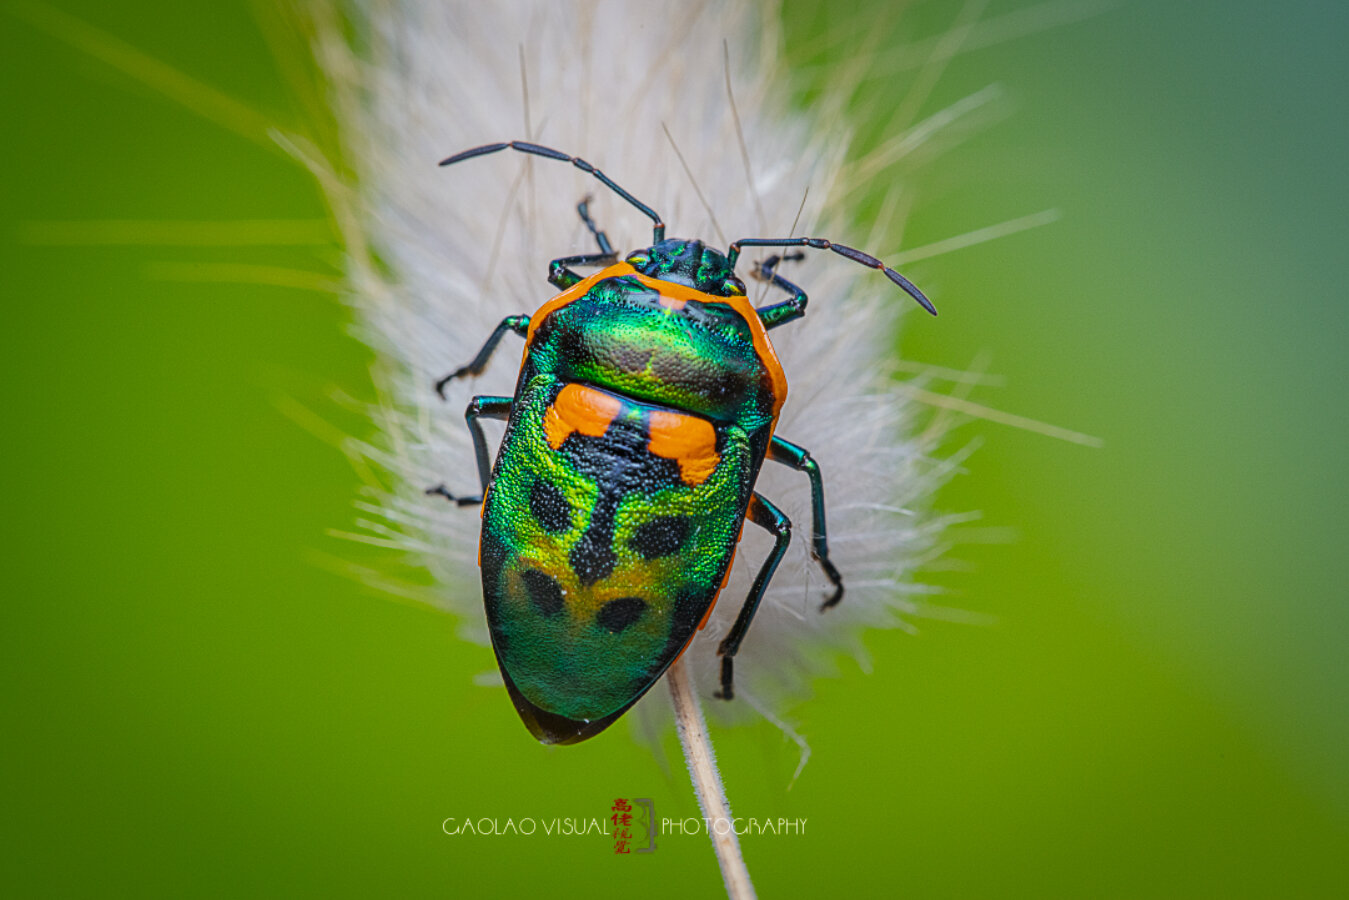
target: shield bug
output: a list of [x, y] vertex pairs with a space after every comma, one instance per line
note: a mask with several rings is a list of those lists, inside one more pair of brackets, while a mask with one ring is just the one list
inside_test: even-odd
[[[822, 476], [807, 450], [773, 434], [788, 386], [767, 332], [804, 316], [808, 295], [777, 272], [781, 261], [802, 257], [799, 250], [757, 262], [752, 274], [788, 294], [787, 299], [755, 308], [734, 269], [744, 247], [823, 248], [880, 271], [934, 315], [932, 303], [902, 275], [866, 253], [819, 238], [746, 238], [731, 243], [725, 254], [697, 240], [666, 239], [662, 217], [583, 159], [535, 144], [515, 141], [485, 145], [447, 157], [441, 167], [509, 149], [566, 162], [590, 174], [653, 221], [652, 244], [620, 259], [583, 202], [577, 208], [599, 251], [552, 260], [547, 280], [562, 291], [531, 315], [508, 316], [496, 327], [472, 361], [434, 383], [440, 397], [453, 379], [480, 373], [507, 331], [526, 339], [514, 396], [474, 396], [466, 411], [482, 492], [474, 496], [455, 496], [443, 485], [428, 490], [462, 506], [482, 505], [480, 560], [484, 597], [493, 648], [511, 699], [527, 727], [541, 742], [568, 744], [590, 738], [611, 724], [652, 686], [705, 624], [726, 581], [745, 520], [769, 531], [776, 540], [721, 646], [720, 698], [733, 698], [733, 660], [791, 537], [791, 522], [754, 487], [764, 459], [791, 466], [809, 478], [812, 508], [811, 554], [832, 585], [821, 611], [838, 604], [844, 593], [842, 578], [829, 557]], [[483, 418], [506, 420], [505, 434], [494, 465], [481, 424]], [[571, 267], [603, 267], [585, 278]]]

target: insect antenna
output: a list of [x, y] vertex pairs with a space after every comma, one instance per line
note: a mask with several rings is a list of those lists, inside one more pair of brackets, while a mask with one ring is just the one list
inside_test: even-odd
[[882, 270], [889, 279], [900, 287], [932, 315], [938, 315], [935, 307], [927, 297], [911, 282], [901, 274], [878, 259], [861, 251], [824, 239], [803, 237], [799, 238], [745, 238], [731, 243], [726, 255], [733, 269], [743, 247], [752, 246], [781, 247], [807, 247], [815, 249], [828, 249], [850, 260], [872, 268]]
[[605, 185], [653, 220], [653, 244], [664, 240], [665, 225], [660, 215], [650, 207], [636, 198], [591, 164], [581, 159], [544, 146], [522, 141], [511, 141], [485, 145], [463, 151], [440, 161], [438, 165], [445, 167], [475, 157], [491, 154], [508, 148], [526, 153], [569, 162], [577, 168], [594, 176]]

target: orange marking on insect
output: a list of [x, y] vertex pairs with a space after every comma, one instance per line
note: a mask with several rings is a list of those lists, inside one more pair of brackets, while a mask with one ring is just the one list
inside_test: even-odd
[[[484, 490], [480, 504], [480, 519], [485, 519], [485, 510], [487, 503], [488, 494], [490, 491], [490, 485]], [[482, 536], [483, 530], [480, 526], [479, 533], [479, 543], [477, 557], [478, 567], [482, 569]]]
[[574, 383], [564, 386], [555, 401], [545, 412], [544, 421], [545, 435], [550, 446], [554, 451], [560, 448], [568, 436], [575, 432], [592, 437], [603, 436], [611, 423], [623, 408], [623, 401], [616, 397], [596, 389]]
[[674, 460], [679, 464], [681, 480], [690, 485], [700, 485], [711, 475], [721, 459], [716, 451], [716, 434], [710, 422], [694, 416], [653, 409], [649, 415], [649, 452], [660, 457]]

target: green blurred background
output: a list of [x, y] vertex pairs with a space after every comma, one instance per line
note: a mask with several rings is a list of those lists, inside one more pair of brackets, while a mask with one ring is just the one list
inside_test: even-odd
[[[793, 715], [815, 755], [790, 793], [796, 750], [767, 724], [714, 735], [738, 815], [807, 818], [805, 836], [743, 839], [761, 895], [1050, 896], [1349, 896], [1349, 665], [1340, 644], [1346, 634], [1345, 209], [1349, 15], [1340, 3], [1137, 2], [955, 57], [924, 110], [929, 113], [995, 80], [1006, 88], [1010, 117], [958, 145], [923, 171], [904, 245], [915, 246], [1054, 206], [1061, 222], [910, 267], [943, 309], [935, 322], [909, 317], [903, 350], [910, 359], [963, 368], [984, 353], [1007, 386], [977, 391], [975, 401], [1104, 437], [1100, 451], [977, 421], [952, 436], [984, 444], [936, 502], [941, 510], [982, 510], [982, 525], [1015, 531], [1014, 541], [956, 548], [960, 570], [930, 573], [958, 606], [997, 617], [993, 625], [922, 623], [920, 635], [871, 634], [872, 672], [849, 662]], [[342, 333], [348, 316], [328, 294], [285, 286], [182, 281], [202, 263], [335, 272], [336, 249], [320, 227], [307, 247], [57, 246], [42, 221], [320, 219], [325, 213], [308, 175], [278, 154], [222, 130], [13, 15], [0, 16], [0, 83], [10, 136], [3, 142], [4, 407], [7, 411], [3, 687], [4, 882], [12, 896], [63, 895], [715, 895], [721, 884], [704, 837], [666, 836], [653, 856], [614, 857], [605, 837], [446, 837], [443, 818], [604, 817], [614, 796], [654, 798], [658, 816], [698, 815], [678, 758], [662, 763], [621, 729], [581, 747], [549, 751], [528, 739], [502, 694], [470, 683], [493, 664], [488, 650], [461, 642], [446, 616], [384, 598], [323, 567], [331, 557], [381, 566], [380, 557], [324, 535], [352, 524], [355, 477], [342, 455], [279, 412], [277, 398], [293, 398], [353, 434], [367, 431], [330, 391], [370, 398], [367, 351]], [[260, 110], [295, 110], [249, 5], [61, 0], [59, 7]], [[812, 35], [880, 33], [883, 55], [943, 31], [961, 5], [934, 1], [910, 6], [789, 4], [788, 38], [803, 97], [851, 48]], [[992, 2], [985, 20], [1016, 12], [1028, 3]], [[895, 82], [876, 81], [863, 101], [882, 103]]]

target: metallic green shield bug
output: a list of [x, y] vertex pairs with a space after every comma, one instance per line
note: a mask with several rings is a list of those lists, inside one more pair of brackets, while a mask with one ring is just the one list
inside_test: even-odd
[[[791, 522], [754, 487], [765, 458], [806, 473], [812, 496], [812, 555], [833, 585], [822, 612], [842, 600], [842, 578], [829, 558], [821, 470], [806, 450], [773, 434], [788, 386], [767, 331], [805, 315], [807, 295], [776, 272], [781, 261], [801, 258], [800, 251], [770, 257], [756, 264], [753, 275], [785, 291], [789, 298], [755, 309], [734, 269], [744, 246], [826, 249], [882, 272], [935, 316], [929, 300], [902, 275], [865, 253], [819, 238], [748, 238], [733, 242], [724, 254], [696, 240], [666, 239], [662, 217], [587, 162], [536, 144], [514, 141], [472, 148], [441, 161], [442, 166], [508, 149], [568, 162], [590, 174], [654, 221], [652, 245], [620, 259], [582, 201], [577, 211], [597, 242], [599, 252], [556, 259], [550, 264], [548, 281], [562, 291], [532, 315], [504, 318], [472, 361], [434, 384], [442, 398], [450, 380], [480, 373], [508, 330], [525, 337], [524, 359], [513, 396], [475, 396], [466, 411], [483, 493], [457, 497], [443, 485], [428, 490], [462, 506], [483, 504], [480, 558], [485, 605], [493, 647], [508, 691], [527, 728], [543, 743], [575, 743], [599, 733], [636, 702], [680, 655], [709, 615], [726, 580], [745, 520], [770, 531], [776, 540], [720, 650], [721, 698], [733, 698], [733, 660], [790, 539]], [[493, 466], [480, 423], [484, 417], [506, 420], [506, 432]], [[603, 266], [584, 279], [571, 266]]]

